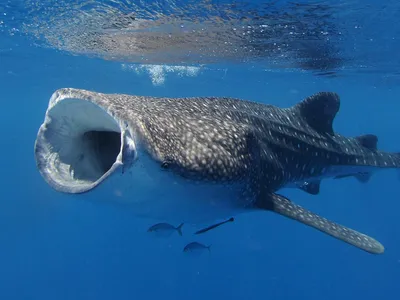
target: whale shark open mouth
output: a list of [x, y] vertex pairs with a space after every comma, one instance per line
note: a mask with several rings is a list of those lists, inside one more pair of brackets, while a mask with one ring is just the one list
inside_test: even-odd
[[92, 189], [118, 168], [122, 165], [123, 148], [126, 141], [120, 121], [102, 107], [91, 101], [77, 96], [67, 92], [55, 92], [51, 99], [45, 116], [45, 120], [39, 130], [35, 145], [35, 157], [39, 171], [48, 183], [54, 188], [59, 191], [71, 193], [81, 193]]

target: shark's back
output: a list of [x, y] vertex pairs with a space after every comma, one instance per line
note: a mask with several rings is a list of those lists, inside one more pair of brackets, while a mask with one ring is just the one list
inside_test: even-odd
[[122, 109], [118, 112], [123, 118], [136, 120], [140, 118], [140, 126], [136, 127], [143, 141], [142, 145], [153, 157], [170, 170], [174, 171], [187, 178], [223, 182], [227, 182], [240, 180], [247, 176], [252, 160], [251, 154], [248, 150], [252, 145], [257, 127], [266, 122], [271, 111], [282, 110], [276, 107], [229, 98], [149, 98], [145, 97], [132, 104], [133, 109]]
[[[351, 138], [342, 136], [333, 131], [333, 122], [340, 105], [339, 96], [334, 93], [322, 93], [313, 95], [291, 108], [284, 108], [231, 98], [204, 97], [192, 98], [165, 98], [137, 97], [136, 101], [129, 101], [130, 109], [124, 104], [119, 112], [126, 119], [140, 119], [141, 125], [138, 129], [146, 142], [146, 148], [153, 156], [170, 169], [187, 178], [214, 181], [228, 181], [239, 180], [248, 177], [254, 163], [261, 163], [271, 172], [266, 175], [271, 188], [276, 189], [287, 183], [323, 175], [333, 170], [332, 166], [400, 167], [400, 159], [398, 155], [378, 151], [376, 147], [377, 141], [376, 136], [368, 135]], [[255, 156], [258, 148], [263, 150]]]

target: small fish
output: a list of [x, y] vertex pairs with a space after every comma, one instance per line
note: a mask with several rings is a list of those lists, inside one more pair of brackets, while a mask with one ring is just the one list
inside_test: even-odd
[[173, 225], [166, 223], [159, 223], [150, 227], [147, 231], [150, 232], [155, 232], [157, 235], [162, 236], [169, 236], [175, 231], [177, 231], [180, 236], [182, 236], [182, 227], [184, 224], [185, 223], [181, 223], [178, 227], [174, 227]]
[[191, 242], [184, 247], [183, 252], [197, 252], [202, 251], [206, 249], [210, 252], [210, 249], [211, 245], [207, 246], [204, 245], [200, 243], [196, 242]]
[[233, 222], [234, 220], [234, 219], [232, 216], [230, 219], [223, 221], [213, 225], [207, 227], [196, 232], [195, 233], [195, 234], [199, 234], [204, 233], [208, 231], [224, 224], [229, 222]]

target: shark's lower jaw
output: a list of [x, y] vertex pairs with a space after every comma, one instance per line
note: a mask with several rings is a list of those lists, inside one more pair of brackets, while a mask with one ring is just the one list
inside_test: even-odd
[[[35, 145], [35, 156], [38, 169], [48, 184], [58, 191], [69, 193], [81, 193], [89, 191], [98, 185], [123, 164], [123, 150], [126, 142], [125, 131], [118, 120], [101, 107], [85, 99], [74, 98], [62, 93], [55, 93], [50, 102], [44, 121], [39, 130]], [[127, 146], [134, 147], [132, 142]]]

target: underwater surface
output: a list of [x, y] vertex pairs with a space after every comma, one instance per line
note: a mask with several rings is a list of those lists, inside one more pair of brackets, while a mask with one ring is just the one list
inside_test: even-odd
[[[379, 137], [378, 149], [393, 152], [400, 152], [400, 56], [398, 52], [400, 45], [400, 4], [396, 1], [142, 1], [78, 1], [0, 0], [0, 83], [2, 114], [0, 119], [2, 171], [0, 175], [2, 194], [0, 205], [0, 299], [254, 299], [398, 299], [400, 294], [400, 208], [399, 175], [393, 170], [378, 172], [365, 184], [351, 177], [338, 180], [323, 180], [319, 195], [310, 195], [298, 189], [283, 189], [282, 193], [293, 201], [325, 217], [374, 237], [385, 246], [385, 253], [377, 255], [367, 253], [304, 225], [270, 212], [254, 212], [235, 216], [235, 220], [201, 235], [192, 234], [201, 227], [184, 224], [181, 237], [177, 232], [165, 238], [152, 235], [147, 230], [159, 220], [136, 217], [132, 212], [112, 203], [98, 203], [94, 194], [88, 193], [79, 198], [53, 190], [38, 172], [33, 151], [35, 140], [53, 92], [61, 88], [78, 88], [97, 92], [162, 97], [217, 96], [239, 98], [288, 108], [320, 90], [340, 94], [341, 106], [333, 125], [334, 131], [349, 137], [373, 133]], [[197, 256], [182, 250], [190, 241], [212, 246]]]

